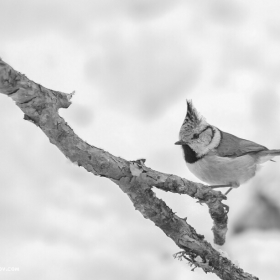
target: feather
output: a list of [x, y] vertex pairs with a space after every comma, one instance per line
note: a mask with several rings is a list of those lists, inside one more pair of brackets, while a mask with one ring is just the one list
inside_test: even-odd
[[187, 100], [187, 113], [182, 126], [186, 128], [184, 129], [192, 129], [196, 127], [203, 121], [203, 117], [201, 116], [200, 115], [193, 105], [191, 100]]
[[274, 156], [278, 156], [280, 155], [280, 151], [279, 149], [277, 150], [273, 149], [275, 150], [266, 150], [262, 151], [257, 154], [257, 163], [260, 164], [261, 164], [269, 160], [272, 160], [273, 162], [272, 158], [276, 157]]
[[269, 150], [269, 153], [274, 156], [279, 156], [280, 154], [280, 149], [272, 149], [274, 150]]
[[255, 158], [248, 154], [242, 156], [231, 158], [233, 157], [223, 157], [216, 155], [207, 155], [203, 157], [199, 160], [193, 163], [187, 163], [189, 170], [197, 177], [201, 180], [209, 184], [214, 185], [231, 185], [237, 187], [247, 181], [255, 175], [257, 166], [255, 162]]
[[195, 151], [193, 151], [189, 145], [182, 145], [183, 150], [184, 154], [185, 161], [188, 163], [192, 163], [197, 162], [195, 161], [199, 160], [199, 157], [197, 155]]
[[200, 117], [197, 111], [193, 105], [191, 100], [187, 100], [187, 114], [185, 120], [190, 121], [195, 123], [199, 123], [200, 121]]
[[228, 133], [224, 132], [220, 130], [221, 134], [221, 139], [220, 143], [217, 148], [217, 154], [222, 157], [237, 157], [250, 153], [255, 153], [260, 151], [264, 151], [269, 150], [264, 146], [260, 145], [254, 142], [240, 138]]

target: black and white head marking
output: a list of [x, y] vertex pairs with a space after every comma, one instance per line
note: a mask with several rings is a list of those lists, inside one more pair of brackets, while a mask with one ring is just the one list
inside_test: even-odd
[[198, 133], [194, 133], [191, 140], [189, 144], [192, 149], [196, 152], [198, 157], [201, 157], [207, 154], [210, 150], [215, 150], [213, 149], [217, 148], [220, 143], [221, 139], [221, 133], [216, 127], [209, 125], [208, 125]]
[[194, 163], [200, 159], [195, 151], [193, 151], [189, 145], [182, 145], [183, 150], [184, 154], [185, 161], [188, 163]]
[[183, 123], [183, 125], [185, 128], [192, 129], [196, 127], [201, 123], [202, 119], [202, 118], [194, 107], [191, 100], [187, 100], [187, 113]]

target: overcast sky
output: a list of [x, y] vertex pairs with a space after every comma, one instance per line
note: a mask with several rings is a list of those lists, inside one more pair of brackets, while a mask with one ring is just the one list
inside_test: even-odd
[[[0, 57], [30, 79], [49, 88], [69, 93], [75, 91], [72, 105], [66, 110], [59, 111], [78, 135], [89, 143], [129, 160], [147, 158], [147, 166], [160, 171], [179, 175], [194, 181], [199, 181], [186, 168], [180, 147], [174, 145], [186, 112], [186, 98], [192, 99], [195, 106], [209, 122], [223, 130], [272, 148], [280, 148], [280, 78], [280, 1], [250, 0], [246, 1], [202, 0], [190, 1], [160, 0], [126, 0], [30, 1], [0, 0]], [[191, 272], [187, 265], [174, 260], [171, 255], [179, 250], [161, 231], [135, 211], [129, 199], [110, 181], [92, 175], [72, 164], [54, 147], [37, 127], [23, 120], [23, 113], [6, 96], [0, 96], [0, 144], [1, 148], [0, 181], [0, 267], [19, 267], [19, 272], [0, 272], [7, 279], [53, 279], [144, 280], [218, 279], [215, 275], [206, 275], [201, 271]], [[276, 280], [280, 272], [279, 265], [271, 263], [280, 258], [280, 240], [277, 232], [269, 236], [274, 254], [264, 253], [263, 245], [267, 237], [258, 232], [247, 237], [228, 237], [228, 245], [223, 248], [232, 259], [239, 261], [241, 267], [263, 279]], [[273, 200], [279, 200], [279, 163], [266, 163], [254, 180], [229, 194], [228, 202], [230, 206], [229, 227], [248, 204], [256, 188], [266, 189]], [[187, 197], [156, 191], [180, 217], [188, 216], [188, 221], [211, 242], [213, 238], [211, 230], [212, 224], [207, 208]]]

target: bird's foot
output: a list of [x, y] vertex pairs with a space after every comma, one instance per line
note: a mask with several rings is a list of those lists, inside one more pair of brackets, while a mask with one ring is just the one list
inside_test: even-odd
[[228, 187], [229, 189], [223, 194], [226, 195], [232, 190], [232, 184], [227, 184], [229, 185], [212, 185], [208, 187], [211, 187], [213, 189], [217, 188], [221, 188]]
[[224, 193], [225, 197], [233, 188], [231, 187]]

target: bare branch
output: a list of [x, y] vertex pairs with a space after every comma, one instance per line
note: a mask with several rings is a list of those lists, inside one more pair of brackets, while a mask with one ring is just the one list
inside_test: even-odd
[[90, 145], [77, 136], [71, 128], [58, 113], [58, 108], [68, 108], [70, 104], [71, 94], [67, 94], [57, 91], [53, 91], [31, 81], [22, 74], [16, 71], [0, 59], [0, 91], [13, 99], [24, 113], [24, 119], [28, 120], [40, 127], [54, 145], [58, 147], [68, 159], [96, 175], [106, 177], [116, 183], [129, 197], [133, 203], [135, 208], [141, 212], [144, 217], [150, 219], [170, 237], [183, 250], [177, 257], [185, 258], [195, 266], [200, 267], [206, 272], [214, 272], [222, 279], [257, 279], [236, 266], [229, 260], [225, 258], [217, 251], [183, 219], [179, 218], [163, 201], [157, 198], [151, 188], [156, 187], [164, 190], [188, 195], [208, 205], [210, 214], [214, 222], [213, 230], [215, 243], [224, 244], [227, 227], [227, 215], [228, 207], [221, 202], [227, 198], [219, 192], [201, 184], [192, 182], [174, 175], [165, 174], [151, 169], [144, 165], [144, 160], [130, 161], [116, 157], [105, 151]]
[[207, 204], [209, 208], [209, 212], [214, 222], [212, 229], [214, 234], [214, 240], [215, 244], [222, 245], [224, 244], [227, 230], [227, 222], [228, 218], [227, 215], [229, 207], [221, 202], [227, 198], [219, 191], [215, 191], [209, 187], [199, 183], [195, 183], [175, 175], [165, 174], [151, 169], [146, 167], [141, 161], [136, 164], [141, 172], [146, 175], [143, 180], [149, 185], [154, 186], [165, 191], [167, 191], [182, 194], [186, 194], [194, 198], [198, 199], [198, 202]]

